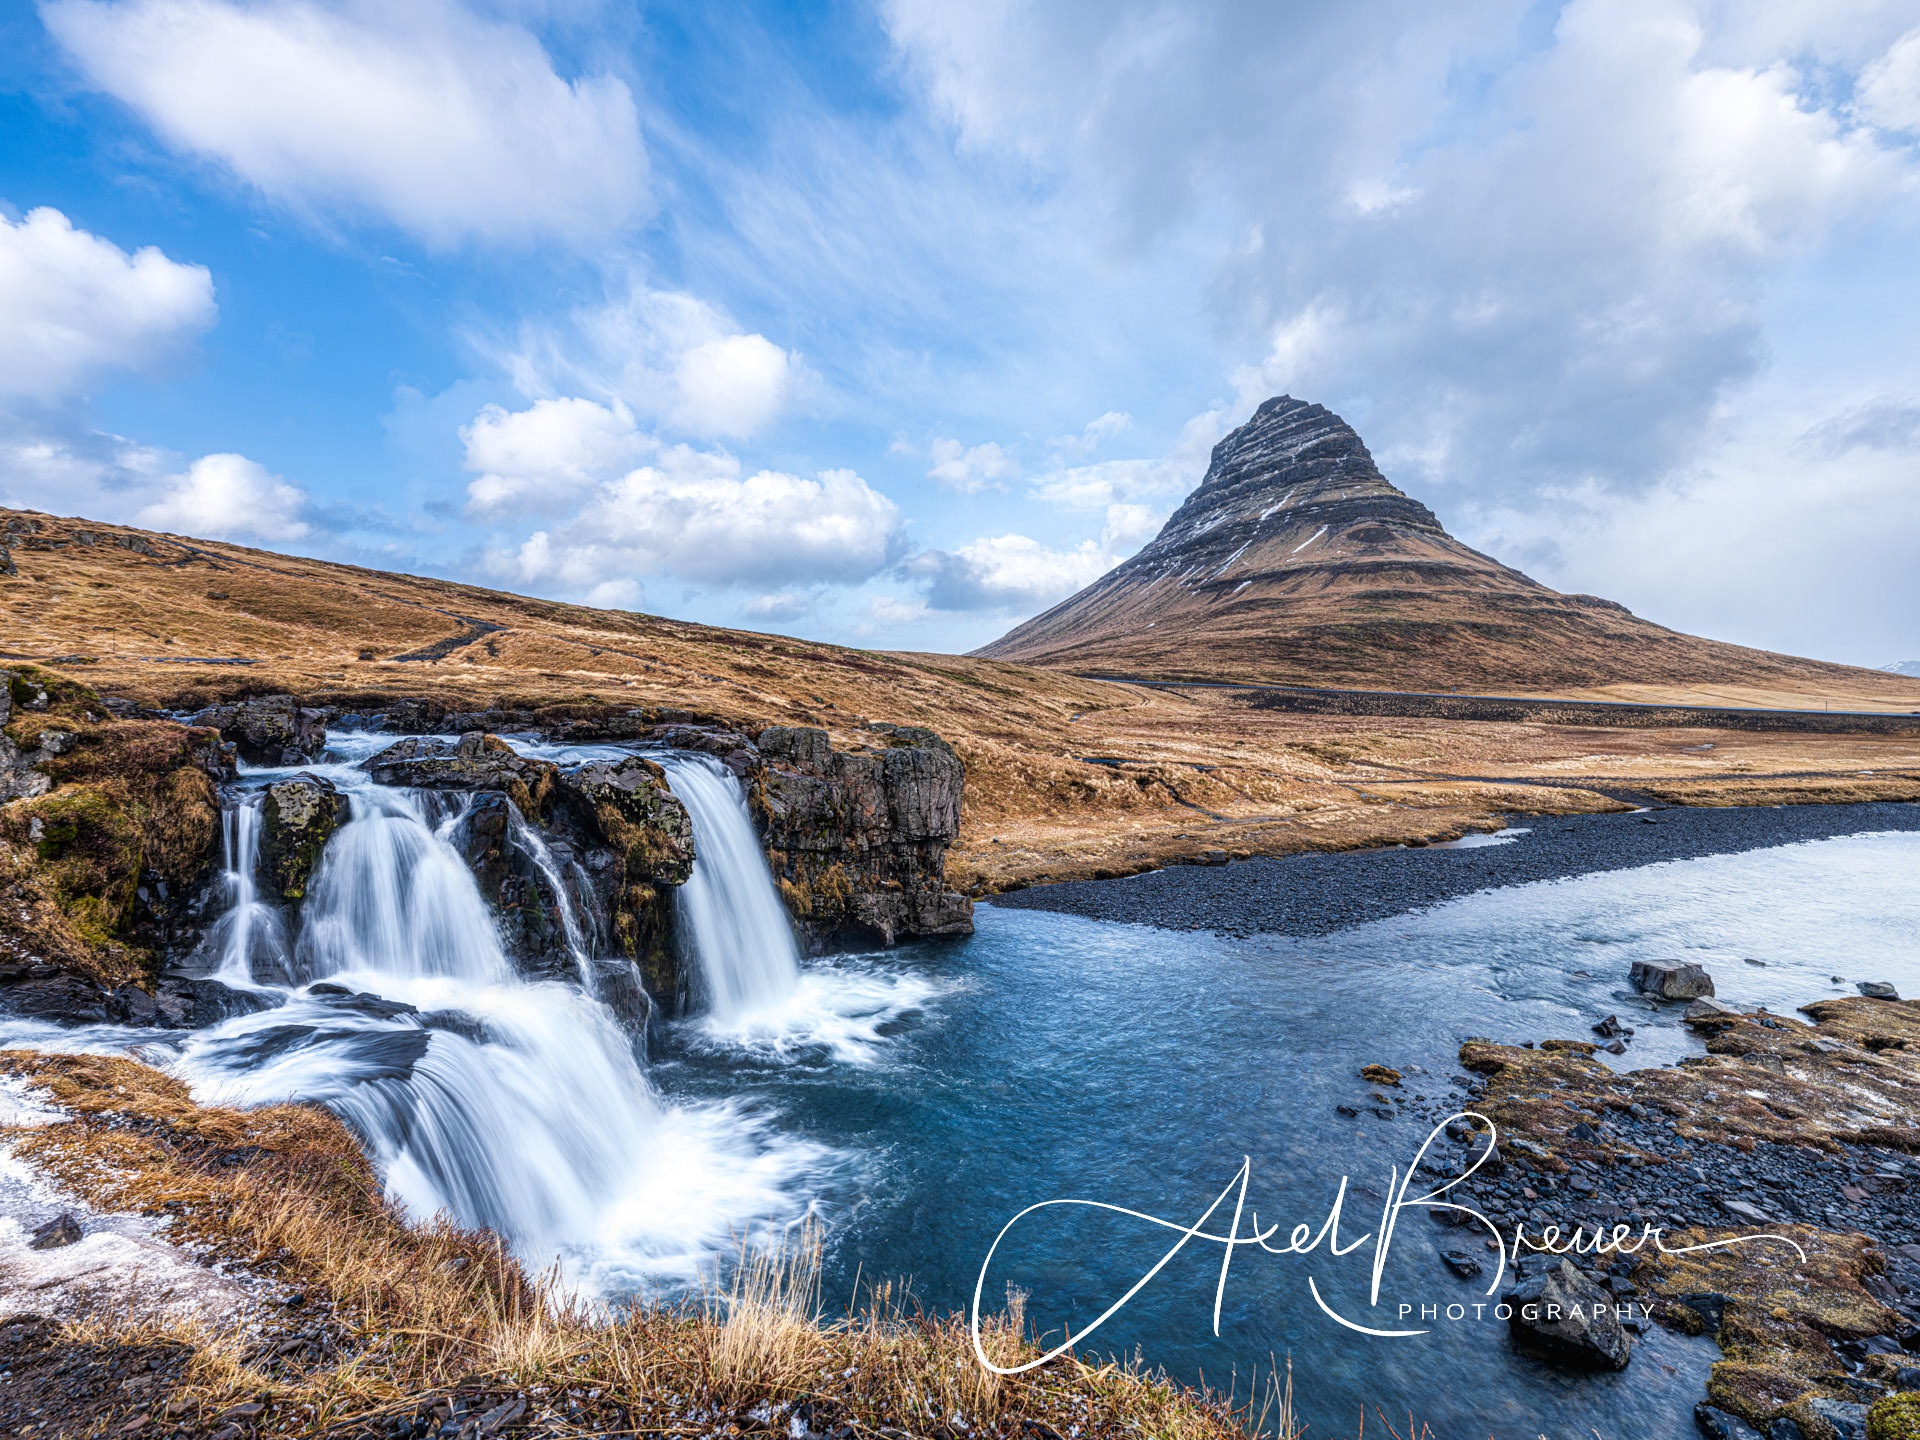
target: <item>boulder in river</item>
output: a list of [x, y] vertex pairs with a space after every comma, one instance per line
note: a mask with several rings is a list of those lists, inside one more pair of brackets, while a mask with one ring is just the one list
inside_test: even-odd
[[431, 737], [409, 737], [373, 756], [365, 764], [375, 783], [401, 787], [465, 791], [503, 791], [529, 821], [545, 815], [559, 767], [551, 762], [523, 757], [497, 736], [473, 730], [453, 742]]
[[328, 840], [344, 821], [347, 807], [344, 799], [330, 782], [307, 773], [268, 785], [262, 805], [259, 864], [268, 885], [285, 901], [301, 900]]
[[1526, 1279], [1502, 1298], [1513, 1310], [1509, 1325], [1516, 1345], [1569, 1369], [1624, 1369], [1631, 1359], [1631, 1342], [1616, 1315], [1616, 1298], [1582, 1273], [1564, 1257], [1544, 1271]]
[[251, 764], [270, 766], [296, 765], [318, 758], [325, 745], [325, 727], [321, 712], [301, 708], [290, 695], [274, 695], [207, 707], [191, 715], [188, 724], [219, 730], [222, 738], [234, 744], [241, 758]]
[[1767, 1440], [1760, 1432], [1739, 1417], [1702, 1402], [1695, 1409], [1694, 1416], [1697, 1428], [1707, 1440]]
[[1691, 962], [1676, 960], [1634, 961], [1629, 979], [1635, 989], [1664, 1000], [1690, 1000], [1714, 994], [1714, 981], [1704, 968]]
[[33, 1250], [46, 1250], [64, 1247], [78, 1242], [82, 1237], [81, 1227], [70, 1213], [63, 1213], [35, 1229], [28, 1247]]

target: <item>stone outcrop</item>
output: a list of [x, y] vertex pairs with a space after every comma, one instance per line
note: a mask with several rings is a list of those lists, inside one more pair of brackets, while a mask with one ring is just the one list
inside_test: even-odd
[[452, 742], [431, 737], [409, 737], [371, 757], [365, 764], [375, 783], [411, 788], [503, 792], [529, 819], [543, 817], [560, 767], [549, 761], [522, 758], [500, 737], [475, 730]]
[[1563, 1258], [1523, 1281], [1502, 1298], [1514, 1310], [1509, 1323], [1515, 1345], [1565, 1367], [1576, 1369], [1623, 1369], [1630, 1362], [1631, 1343], [1615, 1312], [1617, 1305], [1614, 1295], [1587, 1277], [1569, 1260]]
[[283, 901], [301, 901], [328, 840], [347, 818], [347, 804], [334, 785], [316, 776], [304, 774], [268, 785], [262, 806], [259, 860], [260, 877]]
[[235, 745], [241, 759], [250, 764], [279, 767], [301, 764], [318, 758], [325, 744], [325, 727], [321, 711], [301, 708], [291, 696], [277, 695], [206, 707], [190, 716], [189, 723], [219, 731], [223, 738]]
[[232, 777], [232, 752], [213, 731], [160, 720], [122, 719], [93, 691], [48, 672], [25, 669], [0, 674], [0, 773], [6, 777], [0, 801], [0, 1006], [68, 1023], [177, 1024], [185, 1009], [156, 997], [159, 955], [189, 949], [212, 916], [211, 878], [219, 841], [218, 781]]
[[971, 934], [972, 902], [944, 884], [945, 852], [959, 831], [964, 766], [948, 744], [929, 729], [875, 725], [876, 748], [850, 751], [833, 749], [824, 730], [772, 726], [755, 737], [761, 763], [750, 796], [788, 910], [814, 950], [845, 944], [892, 944], [914, 936]]
[[574, 979], [580, 969], [565, 928], [568, 910], [576, 918], [584, 951], [602, 962], [587, 980], [630, 1026], [643, 1026], [648, 994], [670, 1010], [684, 1003], [686, 986], [673, 950], [670, 892], [690, 876], [695, 849], [690, 818], [656, 763], [638, 755], [565, 767], [520, 756], [498, 736], [475, 731], [453, 742], [427, 737], [405, 739], [371, 757], [366, 766], [377, 784], [473, 793], [458, 841], [483, 895], [500, 920], [503, 944], [524, 973]]

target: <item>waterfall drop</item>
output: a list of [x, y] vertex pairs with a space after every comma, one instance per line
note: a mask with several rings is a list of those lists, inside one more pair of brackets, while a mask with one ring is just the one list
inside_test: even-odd
[[699, 995], [709, 1015], [720, 1024], [732, 1024], [751, 1014], [780, 1006], [792, 998], [800, 982], [799, 954], [789, 919], [775, 885], [738, 780], [722, 763], [706, 755], [682, 752], [658, 755], [672, 789], [693, 818], [696, 858], [691, 875], [675, 897], [686, 947], [696, 966]]

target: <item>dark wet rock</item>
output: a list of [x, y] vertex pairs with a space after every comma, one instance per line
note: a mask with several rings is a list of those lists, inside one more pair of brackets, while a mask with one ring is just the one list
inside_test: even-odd
[[654, 1012], [637, 964], [625, 959], [596, 959], [592, 966], [592, 994], [612, 1011], [624, 1030], [635, 1037], [644, 1035]]
[[785, 901], [813, 949], [859, 943], [890, 945], [912, 936], [972, 933], [972, 902], [944, 884], [945, 853], [959, 830], [964, 767], [949, 745], [930, 729], [892, 726], [871, 726], [882, 748], [846, 751], [834, 750], [825, 731], [803, 727], [769, 727], [754, 738], [764, 764], [750, 799]]
[[67, 1246], [78, 1242], [82, 1237], [81, 1226], [70, 1213], [63, 1213], [34, 1230], [29, 1245], [30, 1249], [42, 1251]]
[[224, 739], [236, 745], [241, 759], [255, 765], [272, 766], [298, 765], [316, 759], [325, 747], [325, 731], [322, 712], [301, 708], [290, 695], [277, 695], [211, 706], [192, 714], [188, 723], [217, 730]]
[[1481, 1274], [1483, 1267], [1481, 1260], [1468, 1250], [1457, 1248], [1450, 1248], [1441, 1251], [1441, 1259], [1454, 1274], [1463, 1278], [1472, 1278]]
[[472, 730], [453, 742], [433, 737], [409, 737], [380, 752], [365, 763], [375, 783], [410, 788], [463, 791], [500, 791], [508, 796], [524, 816], [533, 821], [544, 817], [559, 767], [551, 762], [521, 757], [499, 736]]
[[389, 999], [369, 992], [352, 992], [343, 986], [311, 986], [307, 992], [312, 997], [322, 999], [334, 1008], [378, 1019], [391, 1019], [403, 1015], [418, 1015], [418, 1008], [406, 1002]]
[[1857, 984], [1856, 988], [1863, 997], [1896, 1001], [1900, 998], [1895, 986], [1887, 982], [1864, 981]]
[[188, 1022], [195, 1028], [209, 1026], [236, 1016], [262, 1012], [284, 1002], [271, 993], [236, 988], [208, 976], [189, 981], [193, 1000]]
[[1739, 1417], [1701, 1402], [1695, 1409], [1694, 1416], [1697, 1428], [1707, 1440], [1767, 1440], [1761, 1433]]
[[557, 781], [561, 802], [556, 808], [578, 851], [579, 872], [588, 878], [595, 918], [604, 917], [610, 950], [637, 966], [648, 993], [672, 1014], [686, 1005], [690, 986], [673, 940], [670, 894], [690, 876], [695, 853], [692, 821], [684, 805], [671, 791], [658, 764], [637, 754], [614, 762], [591, 762], [564, 770]]
[[1564, 1367], [1578, 1369], [1624, 1369], [1631, 1359], [1631, 1342], [1613, 1312], [1617, 1303], [1612, 1295], [1580, 1272], [1571, 1261], [1563, 1259], [1545, 1271], [1522, 1282], [1502, 1298], [1514, 1308], [1509, 1327], [1516, 1345]]
[[1714, 995], [1714, 985], [1711, 977], [1703, 967], [1690, 962], [1675, 960], [1634, 961], [1629, 982], [1639, 991], [1667, 1000], [1688, 1000]]
[[1808, 1403], [1808, 1409], [1815, 1420], [1822, 1423], [1831, 1433], [1834, 1440], [1868, 1440], [1868, 1407], [1864, 1404], [1817, 1396]]
[[468, 1012], [453, 1010], [420, 1013], [419, 1021], [423, 1028], [457, 1035], [477, 1045], [491, 1043], [494, 1037], [484, 1021]]
[[1614, 1014], [1609, 1014], [1590, 1028], [1604, 1039], [1632, 1036], [1635, 1032], [1633, 1027], [1622, 1024]]
[[346, 819], [347, 803], [332, 783], [312, 775], [304, 774], [268, 785], [262, 804], [259, 862], [262, 877], [274, 893], [287, 902], [302, 900], [328, 840]]
[[513, 807], [504, 793], [477, 794], [471, 801], [456, 841], [481, 893], [497, 917], [503, 948], [523, 973], [546, 978], [570, 978], [578, 969], [568, 946], [561, 906], [566, 903], [581, 904], [583, 897], [559, 893], [535, 859], [523, 830], [517, 844]]

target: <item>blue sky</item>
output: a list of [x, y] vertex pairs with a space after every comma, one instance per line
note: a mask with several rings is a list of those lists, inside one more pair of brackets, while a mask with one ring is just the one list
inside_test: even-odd
[[1666, 625], [1869, 665], [1920, 656], [1920, 2], [1323, 3], [1091, 0], [641, 6], [528, 0], [49, 0], [0, 10], [0, 500], [581, 600], [868, 645], [966, 649], [1070, 592], [1142, 543], [1203, 471], [1208, 447], [1273, 392], [1324, 401], [1361, 428], [1386, 472], [1468, 540], [1562, 588], [1605, 594]]

